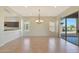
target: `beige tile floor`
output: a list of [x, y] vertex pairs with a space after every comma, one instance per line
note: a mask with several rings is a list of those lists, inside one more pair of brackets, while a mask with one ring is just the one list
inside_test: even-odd
[[22, 38], [14, 40], [8, 43], [1, 47], [0, 48], [0, 52], [13, 53], [78, 53], [79, 51], [79, 47], [68, 42], [64, 40], [59, 38], [49, 37], [27, 37], [29, 38], [26, 37], [24, 38]]

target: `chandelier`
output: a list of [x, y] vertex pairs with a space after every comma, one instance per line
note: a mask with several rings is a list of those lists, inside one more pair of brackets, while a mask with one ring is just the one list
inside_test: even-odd
[[38, 9], [39, 14], [38, 15], [38, 19], [34, 21], [37, 23], [40, 24], [45, 21], [43, 20], [41, 20], [40, 15], [40, 9]]

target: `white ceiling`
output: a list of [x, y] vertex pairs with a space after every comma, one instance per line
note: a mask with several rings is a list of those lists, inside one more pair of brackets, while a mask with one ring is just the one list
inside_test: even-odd
[[38, 16], [39, 12], [38, 13], [38, 9], [40, 9], [40, 15], [43, 16], [56, 16], [60, 14], [64, 11], [70, 7], [68, 6], [55, 6], [57, 7], [51, 6], [27, 6], [29, 7], [23, 6], [9, 6], [9, 8], [10, 8], [20, 15], [23, 16]]

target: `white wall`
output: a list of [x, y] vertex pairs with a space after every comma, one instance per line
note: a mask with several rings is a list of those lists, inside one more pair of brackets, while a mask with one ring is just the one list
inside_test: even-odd
[[24, 20], [24, 22], [30, 22], [30, 31], [29, 32], [25, 31], [23, 31], [23, 35], [26, 36], [48, 36], [49, 34], [49, 29], [48, 31], [49, 27], [49, 24], [48, 24], [51, 18], [52, 19], [51, 17], [41, 17], [42, 20], [44, 20], [44, 22], [40, 24], [36, 23], [35, 20], [39, 19], [36, 17], [26, 17]]
[[2, 16], [0, 16], [0, 46], [2, 46], [10, 41], [14, 40], [20, 37], [21, 37], [21, 30], [19, 29], [20, 30], [8, 31], [4, 31], [4, 17]]
[[32, 26], [31, 34], [29, 35], [34, 36], [48, 36], [48, 30], [49, 32], [48, 27], [49, 26], [45, 26], [48, 24], [44, 23], [38, 24], [36, 23], [33, 25]]
[[[20, 37], [21, 37], [21, 29], [12, 31], [4, 31], [4, 18], [6, 21], [5, 16], [10, 16], [8, 17], [12, 16], [11, 17], [13, 16], [14, 18], [13, 13], [15, 12], [11, 11], [13, 12], [8, 15], [8, 13], [6, 12], [4, 7], [0, 7], [0, 48], [2, 46], [8, 42], [16, 39]], [[11, 19], [14, 21], [16, 20]], [[9, 8], [9, 10], [10, 10], [10, 9]]]
[[6, 31], [0, 32], [0, 46], [2, 46], [7, 43], [20, 37], [21, 35], [20, 31], [18, 30], [14, 31]]
[[0, 16], [0, 31], [1, 33], [4, 29], [4, 19], [3, 21], [4, 17], [2, 16]]
[[48, 26], [45, 26], [48, 24], [44, 23], [39, 24], [36, 23], [32, 25], [31, 23], [30, 29], [29, 33], [28, 31], [24, 31], [24, 36], [48, 36]]

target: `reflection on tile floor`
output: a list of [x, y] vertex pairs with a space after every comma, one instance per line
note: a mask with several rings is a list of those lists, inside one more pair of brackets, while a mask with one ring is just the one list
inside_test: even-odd
[[8, 52], [13, 53], [11, 52], [16, 53], [32, 53], [30, 52], [35, 53], [78, 53], [79, 51], [79, 47], [68, 42], [64, 40], [59, 38], [49, 37], [28, 37], [30, 38], [24, 37], [26, 38], [22, 38], [14, 40], [8, 43], [1, 47], [0, 48], [0, 52], [5, 52], [10, 53]]

